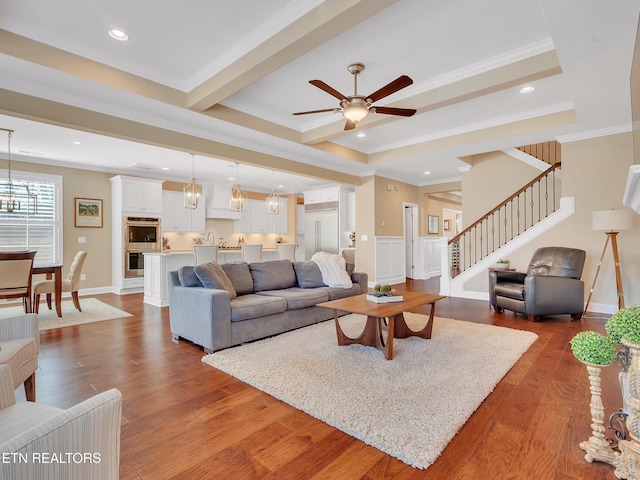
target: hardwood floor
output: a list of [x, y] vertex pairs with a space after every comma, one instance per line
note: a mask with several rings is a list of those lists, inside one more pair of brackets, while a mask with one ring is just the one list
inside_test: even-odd
[[[615, 479], [612, 466], [600, 463], [588, 464], [577, 444], [590, 436], [589, 386], [585, 368], [572, 356], [568, 342], [579, 330], [590, 329], [604, 332], [604, 318], [586, 318], [572, 322], [569, 316], [548, 317], [535, 324], [518, 315], [494, 313], [484, 301], [448, 298], [438, 302], [435, 315], [535, 332], [539, 337], [447, 446], [438, 460], [426, 470], [417, 470], [201, 362], [203, 349], [184, 341], [177, 343], [171, 341], [168, 307], [162, 309], [143, 304], [141, 294], [121, 296], [107, 294], [95, 298], [132, 313], [133, 317], [41, 332], [40, 368], [37, 374], [37, 402], [66, 408], [108, 388], [119, 388], [124, 396], [121, 438], [121, 480], [146, 479], [369, 479]], [[603, 370], [603, 400], [607, 415], [621, 406], [616, 365]], [[402, 288], [437, 293], [438, 280], [410, 281]], [[25, 397], [21, 387], [16, 391], [20, 401]]]

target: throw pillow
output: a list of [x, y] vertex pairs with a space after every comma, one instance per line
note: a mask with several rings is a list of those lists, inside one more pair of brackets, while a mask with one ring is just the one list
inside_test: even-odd
[[247, 262], [233, 262], [231, 263], [223, 264], [222, 267], [224, 271], [230, 279], [237, 294], [238, 295], [245, 295], [253, 292], [253, 280]]
[[313, 288], [326, 286], [323, 282], [321, 272], [316, 262], [312, 261], [300, 261], [294, 262], [294, 266], [299, 288]]
[[229, 292], [231, 296], [231, 299], [236, 298], [237, 294], [230, 279], [219, 264], [215, 262], [207, 262], [207, 263], [196, 265], [194, 269], [196, 275], [205, 288], [221, 289]]
[[297, 285], [296, 276], [291, 260], [277, 260], [273, 261], [258, 262], [249, 264], [251, 275], [253, 279], [254, 292], [283, 289], [293, 287]]
[[179, 268], [178, 272], [178, 276], [180, 281], [181, 286], [188, 287], [201, 287], [203, 286], [199, 279], [195, 273], [193, 266], [184, 266]]

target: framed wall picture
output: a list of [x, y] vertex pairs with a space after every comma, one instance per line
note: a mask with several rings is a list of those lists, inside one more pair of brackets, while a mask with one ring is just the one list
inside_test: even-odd
[[439, 232], [439, 217], [430, 215], [428, 217], [428, 233], [431, 234], [438, 234]]
[[450, 220], [446, 219], [443, 222], [443, 227], [444, 231], [449, 231], [450, 229]]
[[77, 198], [76, 196], [75, 201], [75, 227], [84, 227], [103, 228], [103, 199]]

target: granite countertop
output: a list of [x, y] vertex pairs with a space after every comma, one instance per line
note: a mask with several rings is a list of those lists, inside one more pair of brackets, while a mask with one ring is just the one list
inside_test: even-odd
[[[144, 254], [167, 255], [192, 255], [194, 254], [193, 250], [175, 250], [170, 249], [166, 250], [163, 250], [159, 252], [144, 252]], [[226, 253], [224, 252], [233, 253], [241, 253], [241, 249], [234, 247], [230, 248], [220, 248], [218, 253]], [[268, 248], [263, 248], [263, 252], [277, 252], [277, 247], [270, 248], [266, 247]]]

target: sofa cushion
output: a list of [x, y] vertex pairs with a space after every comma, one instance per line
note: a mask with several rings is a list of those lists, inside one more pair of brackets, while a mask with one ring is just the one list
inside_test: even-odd
[[230, 262], [232, 263], [223, 264], [222, 267], [232, 283], [237, 295], [245, 295], [253, 292], [253, 280], [247, 262]]
[[256, 292], [262, 291], [283, 289], [296, 286], [297, 281], [292, 262], [289, 260], [278, 260], [274, 261], [255, 262], [248, 265], [253, 279], [253, 291]]
[[299, 309], [314, 306], [318, 303], [326, 301], [329, 299], [328, 293], [322, 289], [305, 289], [297, 287], [291, 287], [291, 288], [267, 291], [262, 291], [256, 294], [258, 295], [265, 296], [271, 296], [283, 298], [286, 300], [288, 310]]
[[203, 286], [196, 274], [195, 275], [194, 266], [184, 266], [179, 268], [178, 272], [178, 276], [181, 286], [188, 287], [201, 287]]
[[215, 262], [207, 262], [207, 263], [196, 265], [194, 269], [196, 275], [205, 288], [211, 288], [225, 290], [229, 292], [232, 299], [236, 297], [237, 294], [231, 281], [225, 272], [219, 264]]
[[320, 287], [319, 289], [327, 292], [329, 301], [347, 297], [361, 294], [361, 286], [357, 283], [353, 283], [353, 285], [350, 289], [346, 289], [338, 287]]
[[264, 316], [272, 314], [285, 312], [287, 308], [287, 303], [285, 299], [280, 297], [252, 294], [245, 294], [237, 297], [230, 302], [231, 310], [231, 321], [236, 322]]
[[322, 275], [317, 263], [313, 261], [299, 261], [293, 263], [294, 269], [297, 279], [297, 285], [301, 288], [313, 288], [325, 286], [322, 279]]

